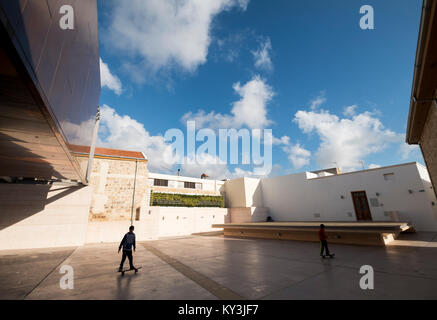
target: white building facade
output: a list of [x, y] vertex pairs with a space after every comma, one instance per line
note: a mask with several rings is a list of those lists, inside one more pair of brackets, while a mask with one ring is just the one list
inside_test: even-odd
[[226, 181], [204, 179], [181, 176], [153, 173], [149, 172], [148, 181], [149, 189], [153, 192], [155, 192], [185, 194], [200, 195], [214, 195], [212, 196], [222, 195], [224, 185]]
[[227, 207], [255, 207], [266, 208], [270, 217], [276, 221], [402, 221], [409, 222], [419, 231], [437, 231], [437, 202], [430, 178], [425, 167], [416, 162], [341, 174], [319, 171], [315, 173], [307, 172], [283, 176], [260, 179], [243, 178], [227, 181], [225, 185]]

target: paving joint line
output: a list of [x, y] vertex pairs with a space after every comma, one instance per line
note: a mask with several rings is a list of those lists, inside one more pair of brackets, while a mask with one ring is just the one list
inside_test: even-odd
[[158, 249], [146, 243], [141, 243], [145, 248], [165, 262], [172, 267], [177, 271], [197, 284], [221, 300], [245, 300], [245, 298], [231, 290], [232, 289], [227, 288], [206, 276], [200, 273], [189, 267], [177, 260], [167, 255]]
[[[241, 253], [249, 255], [259, 255], [267, 257], [275, 258], [281, 260], [291, 261], [295, 262], [312, 264], [316, 265], [320, 265], [320, 262], [307, 260], [301, 260], [291, 257], [281, 257], [269, 254], [260, 254], [252, 251], [256, 250], [246, 251], [239, 249], [230, 249], [229, 251], [232, 253]], [[406, 276], [412, 278], [432, 280], [437, 280], [437, 277], [415, 275], [402, 273], [385, 271], [381, 270], [376, 270], [375, 268], [375, 272], [380, 273], [392, 275], [402, 276]], [[329, 267], [336, 267], [345, 269], [349, 269], [356, 270], [357, 267], [334, 263]], [[437, 239], [437, 233], [435, 237]], [[207, 247], [204, 244], [203, 247]], [[324, 262], [322, 265], [326, 265]]]
[[51, 270], [46, 274], [46, 276], [37, 283], [23, 298], [24, 301], [37, 287], [39, 287], [53, 272], [69, 258], [77, 251], [79, 247], [76, 247], [69, 255], [62, 260], [61, 260], [59, 264], [58, 264]]

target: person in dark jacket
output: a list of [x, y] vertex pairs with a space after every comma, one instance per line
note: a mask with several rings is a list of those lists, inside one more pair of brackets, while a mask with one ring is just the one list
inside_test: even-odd
[[134, 226], [130, 226], [129, 231], [129, 232], [125, 234], [120, 244], [118, 249], [118, 253], [120, 253], [120, 251], [123, 247], [123, 250], [122, 259], [120, 264], [119, 271], [123, 271], [123, 266], [127, 256], [128, 260], [129, 258], [130, 270], [136, 269], [133, 264], [133, 260], [132, 249], [136, 252], [136, 241], [134, 232]]
[[323, 224], [321, 224], [318, 233], [319, 239], [321, 243], [321, 249], [320, 256], [324, 258], [325, 258], [324, 251], [326, 251], [326, 256], [333, 257], [333, 254], [330, 254], [328, 246], [327, 237], [325, 231], [325, 225]]

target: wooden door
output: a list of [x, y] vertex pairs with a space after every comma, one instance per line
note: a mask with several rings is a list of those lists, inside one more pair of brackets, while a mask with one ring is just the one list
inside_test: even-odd
[[367, 198], [366, 193], [365, 191], [356, 191], [358, 192], [353, 192], [351, 193], [356, 215], [358, 221], [372, 221], [372, 218]]

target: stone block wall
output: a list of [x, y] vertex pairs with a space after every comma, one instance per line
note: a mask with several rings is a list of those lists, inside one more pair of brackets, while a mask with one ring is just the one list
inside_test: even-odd
[[[135, 190], [135, 202], [133, 208], [133, 221], [139, 216], [140, 208], [145, 206], [147, 202], [148, 182], [148, 176], [147, 161], [138, 161], [126, 159], [95, 158], [93, 162], [93, 168], [90, 180], [90, 186], [92, 189], [92, 198], [90, 210], [90, 221], [130, 221], [131, 215], [133, 196], [136, 165], [138, 166], [137, 170]], [[82, 166], [86, 166], [89, 159], [79, 157], [78, 160]]]

